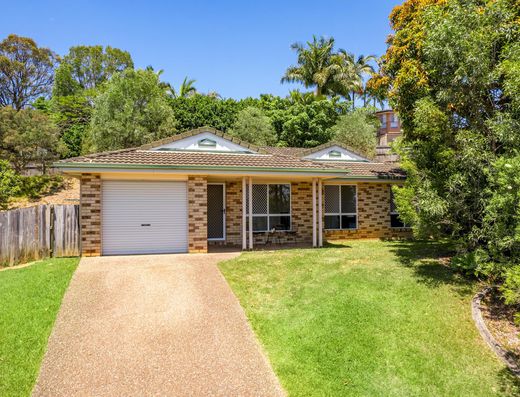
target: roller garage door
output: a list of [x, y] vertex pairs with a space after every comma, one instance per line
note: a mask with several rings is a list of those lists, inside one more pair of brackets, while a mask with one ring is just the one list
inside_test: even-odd
[[185, 182], [155, 181], [117, 181], [103, 180], [102, 185], [102, 251], [104, 255], [144, 254], [188, 252], [187, 204], [187, 187]]

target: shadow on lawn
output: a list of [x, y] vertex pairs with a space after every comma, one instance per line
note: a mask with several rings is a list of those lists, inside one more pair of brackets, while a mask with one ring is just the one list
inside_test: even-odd
[[396, 241], [391, 243], [391, 252], [395, 253], [400, 263], [413, 269], [420, 282], [425, 284], [433, 288], [447, 284], [453, 287], [458, 294], [466, 296], [474, 291], [474, 282], [457, 273], [447, 265], [448, 260], [454, 253], [453, 249], [449, 244], [444, 242], [424, 241]]
[[507, 368], [503, 368], [498, 372], [498, 376], [501, 392], [505, 395], [517, 396], [520, 395], [520, 379], [516, 376]]

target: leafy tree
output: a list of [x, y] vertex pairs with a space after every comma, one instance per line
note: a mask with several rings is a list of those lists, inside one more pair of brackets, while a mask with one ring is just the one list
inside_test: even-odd
[[276, 143], [277, 137], [274, 129], [271, 124], [269, 117], [267, 117], [261, 109], [254, 107], [247, 107], [239, 112], [235, 123], [229, 132], [229, 134], [243, 140], [261, 146], [271, 146]]
[[78, 95], [60, 96], [55, 96], [48, 100], [41, 97], [31, 105], [45, 114], [55, 123], [59, 130], [59, 153], [62, 158], [72, 157], [80, 155], [83, 147], [83, 141], [87, 131], [92, 111], [91, 101], [83, 95], [79, 94]]
[[92, 112], [92, 105], [90, 100], [84, 96], [80, 94], [68, 96], [57, 96], [52, 98], [50, 102], [49, 116], [58, 127], [60, 131], [60, 135], [61, 153], [62, 157], [72, 157], [81, 155], [83, 143], [89, 124]]
[[97, 88], [103, 83], [107, 81], [116, 73], [128, 69], [133, 69], [134, 65], [130, 54], [126, 51], [108, 46], [104, 48], [98, 44], [97, 46], [75, 46], [70, 48], [69, 53], [65, 56], [56, 71], [56, 78], [53, 93], [54, 96], [68, 96], [77, 94], [83, 90], [91, 90]]
[[28, 163], [33, 162], [40, 164], [44, 173], [49, 162], [56, 158], [57, 154], [58, 132], [57, 128], [46, 115], [39, 111], [30, 109], [24, 109], [17, 111], [10, 107], [0, 108], [0, 150], [2, 157], [9, 160], [13, 165], [16, 171], [20, 173]]
[[474, 274], [501, 278], [504, 269], [520, 264], [520, 252], [517, 240], [519, 230], [517, 181], [520, 116], [520, 102], [518, 94], [520, 86], [520, 4], [513, 0], [483, 2], [476, 0], [410, 0], [393, 10], [391, 21], [395, 31], [383, 60], [380, 82], [389, 88], [390, 102], [399, 112], [404, 132], [400, 148], [402, 163], [408, 174], [405, 187], [395, 190], [396, 201], [403, 219], [414, 224], [416, 234], [424, 236], [449, 236], [456, 244], [459, 254], [453, 263]]
[[334, 52], [334, 38], [327, 39], [323, 37], [319, 38], [313, 36], [313, 42], [307, 42], [307, 47], [300, 43], [295, 43], [290, 47], [297, 52], [297, 66], [292, 66], [287, 69], [282, 79], [282, 83], [300, 82], [307, 88], [314, 87], [316, 96], [327, 95], [340, 95], [348, 98], [350, 92], [358, 86], [358, 78], [352, 63], [346, 52], [342, 50], [338, 52]]
[[8, 209], [9, 203], [11, 198], [19, 193], [19, 179], [17, 175], [12, 168], [9, 162], [5, 160], [0, 160], [0, 209], [4, 210]]
[[338, 98], [326, 99], [322, 97], [315, 98], [314, 101], [304, 102], [294, 102], [294, 98], [281, 98], [270, 95], [262, 95], [259, 100], [249, 100], [249, 106], [256, 106], [264, 110], [265, 114], [269, 117], [278, 137], [278, 145], [283, 146], [306, 147], [312, 147], [329, 141], [332, 137], [332, 132], [331, 128], [335, 125], [340, 115], [346, 113], [349, 107], [348, 103], [339, 101]]
[[376, 136], [379, 126], [379, 120], [374, 115], [372, 111], [361, 108], [353, 111], [344, 115], [340, 116], [337, 122], [332, 129], [333, 139], [347, 146], [358, 153], [366, 157], [371, 158], [375, 157], [376, 141]]
[[176, 130], [176, 125], [174, 113], [168, 103], [168, 97], [160, 83], [158, 75], [151, 70], [139, 70], [127, 69], [122, 72], [115, 74], [107, 84], [103, 93], [96, 97], [90, 123], [88, 136], [85, 145], [86, 151], [92, 151], [115, 150], [144, 144], [160, 138], [174, 134]]
[[223, 100], [219, 98], [200, 94], [196, 94], [188, 97], [179, 97], [170, 99], [170, 105], [178, 124], [178, 131], [188, 130], [204, 126], [209, 126], [225, 132], [229, 130], [235, 122], [238, 112], [245, 106], [232, 99], [227, 99]]
[[39, 96], [46, 96], [50, 91], [53, 82], [54, 68], [57, 57], [52, 51], [46, 48], [38, 47], [35, 41], [29, 38], [11, 34], [0, 43], [0, 106], [11, 106], [17, 110], [24, 108]]

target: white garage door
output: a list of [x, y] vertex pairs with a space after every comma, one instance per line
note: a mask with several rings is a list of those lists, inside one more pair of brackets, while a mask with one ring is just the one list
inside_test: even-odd
[[102, 184], [102, 250], [104, 255], [139, 254], [187, 252], [188, 248], [187, 205], [187, 188], [185, 182], [144, 181], [110, 181], [104, 180]]

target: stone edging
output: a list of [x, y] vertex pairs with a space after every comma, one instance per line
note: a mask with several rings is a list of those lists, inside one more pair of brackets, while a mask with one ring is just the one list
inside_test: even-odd
[[474, 296], [471, 303], [472, 315], [476, 326], [482, 337], [499, 358], [504, 362], [514, 375], [520, 378], [520, 367], [512, 357], [510, 353], [502, 347], [498, 341], [491, 334], [484, 321], [481, 310], [481, 300], [491, 291], [497, 287], [492, 286], [485, 288]]

